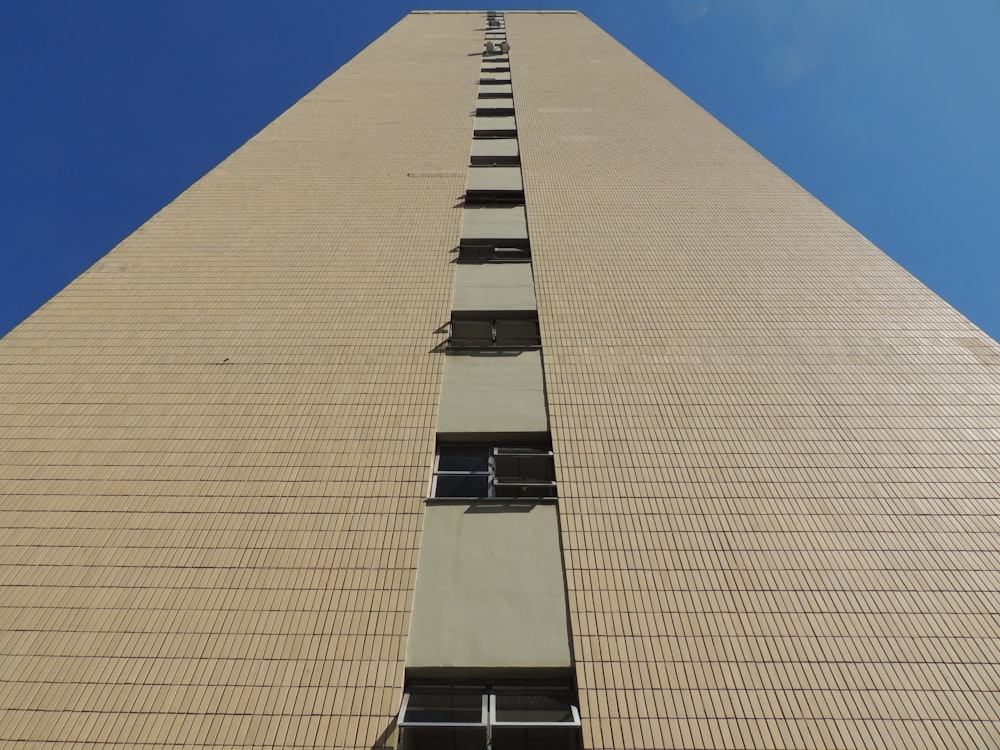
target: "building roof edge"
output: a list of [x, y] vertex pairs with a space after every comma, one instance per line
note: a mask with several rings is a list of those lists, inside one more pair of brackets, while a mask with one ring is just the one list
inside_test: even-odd
[[[504, 10], [500, 9], [496, 12], [507, 14], [576, 14], [580, 11], [574, 10]], [[409, 11], [412, 14], [463, 14], [474, 13], [478, 14], [486, 12], [485, 10], [446, 10], [425, 9]]]

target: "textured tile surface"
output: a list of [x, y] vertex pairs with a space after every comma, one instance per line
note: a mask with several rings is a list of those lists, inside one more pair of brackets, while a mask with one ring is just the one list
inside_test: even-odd
[[593, 748], [980, 748], [1000, 746], [998, 605], [1000, 352], [994, 343], [746, 145], [582, 16], [510, 15], [507, 25], [552, 426], [586, 745]]
[[475, 16], [410, 16], [174, 201], [0, 344], [0, 746], [371, 747], [398, 709], [421, 514], [431, 461], [443, 355], [431, 352], [444, 338], [452, 291], [451, 249], [457, 246], [478, 80], [481, 21]]
[[[581, 15], [508, 14], [512, 71], [559, 484], [561, 522], [586, 745], [592, 748], [987, 748], [1000, 746], [998, 599], [1000, 352], [995, 344]], [[482, 15], [410, 16], [174, 202], [0, 343], [0, 745], [19, 747], [373, 747], [398, 708], [421, 516], [432, 454], [443, 356], [435, 353], [452, 299], [451, 248], [457, 245], [480, 68]]]

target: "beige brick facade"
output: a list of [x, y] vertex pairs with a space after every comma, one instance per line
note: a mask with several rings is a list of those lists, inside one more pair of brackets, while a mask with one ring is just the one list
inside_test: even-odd
[[510, 16], [512, 74], [542, 330], [586, 746], [596, 748], [1000, 748], [1000, 628], [997, 621], [1000, 550], [1000, 347], [710, 116], [582, 16]]
[[452, 280], [449, 251], [457, 242], [461, 212], [454, 207], [465, 186], [479, 60], [467, 54], [480, 43], [475, 17], [409, 16], [177, 199], [1, 342], [0, 357], [0, 479], [3, 489], [0, 537], [0, 746], [370, 747], [398, 708], [417, 543], [431, 457], [443, 355], [432, 353], [451, 308]]
[[[581, 14], [507, 14], [512, 86], [539, 313], [584, 739], [587, 748], [987, 748], [1000, 746], [1000, 427], [1000, 347]], [[0, 343], [0, 745], [16, 747], [369, 747], [387, 741], [399, 703], [422, 516], [433, 456], [448, 319], [481, 60], [483, 15], [411, 14], [157, 215]]]

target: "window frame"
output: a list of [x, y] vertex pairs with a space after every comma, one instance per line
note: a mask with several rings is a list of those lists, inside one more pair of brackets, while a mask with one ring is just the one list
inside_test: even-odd
[[[503, 728], [578, 728], [582, 725], [578, 707], [570, 700], [568, 705], [572, 719], [568, 721], [531, 722], [527, 721], [499, 721], [496, 717], [496, 710], [497, 687], [502, 692], [513, 694], [518, 690], [523, 690], [525, 694], [550, 689], [555, 686], [535, 685], [528, 686], [494, 686], [489, 691], [489, 726]], [[569, 693], [569, 689], [559, 686], [560, 690], [565, 689]]]
[[461, 242], [458, 249], [458, 261], [462, 263], [531, 263], [531, 253], [530, 246], [527, 241], [483, 241], [470, 240]]
[[[492, 315], [486, 316], [464, 315], [457, 317], [453, 315], [449, 325], [448, 349], [453, 351], [470, 350], [532, 350], [541, 347], [540, 325], [537, 316], [521, 315]], [[488, 341], [485, 337], [458, 337], [454, 335], [456, 324], [460, 327], [464, 325], [476, 325], [490, 328], [490, 335]], [[501, 334], [512, 324], [533, 326], [534, 337], [510, 338]]]
[[[415, 690], [409, 689], [404, 693], [397, 719], [398, 727], [459, 728], [481, 728], [485, 730], [488, 726], [490, 717], [488, 700], [489, 694], [486, 688], [481, 688], [477, 686], [466, 687], [458, 686], [442, 686], [436, 690], [432, 688], [419, 687]], [[442, 694], [457, 693], [472, 693], [478, 689], [481, 694], [481, 709], [479, 722], [427, 722], [415, 721], [407, 722], [405, 718], [413, 692]]]
[[[397, 724], [401, 729], [414, 728], [465, 728], [474, 729], [481, 728], [489, 732], [493, 727], [502, 728], [547, 728], [572, 730], [580, 728], [582, 724], [578, 706], [573, 702], [571, 689], [561, 685], [487, 685], [460, 686], [452, 685], [410, 687], [405, 690], [397, 718]], [[496, 716], [496, 699], [498, 691], [516, 695], [518, 690], [523, 690], [525, 694], [535, 691], [557, 689], [566, 691], [569, 698], [568, 705], [572, 717], [570, 721], [533, 722], [527, 721], [497, 721]], [[412, 693], [434, 694], [465, 693], [471, 694], [477, 690], [480, 694], [482, 704], [480, 722], [438, 722], [406, 721], [406, 715]]]
[[[515, 501], [556, 499], [558, 495], [558, 486], [555, 471], [554, 454], [550, 446], [543, 444], [532, 444], [441, 443], [435, 451], [434, 465], [428, 499], [434, 500], [487, 501]], [[526, 477], [516, 477], [499, 475], [497, 471], [497, 455], [502, 458], [516, 459], [520, 456], [547, 459], [551, 468], [551, 481], [533, 480]], [[475, 449], [486, 451], [486, 470], [442, 471], [440, 468], [442, 449], [459, 448], [467, 451]], [[465, 495], [438, 495], [439, 477], [474, 477], [485, 478], [488, 494], [475, 496]], [[503, 490], [516, 487], [535, 487], [551, 490], [540, 494], [504, 494]], [[522, 449], [523, 454], [515, 453]]]

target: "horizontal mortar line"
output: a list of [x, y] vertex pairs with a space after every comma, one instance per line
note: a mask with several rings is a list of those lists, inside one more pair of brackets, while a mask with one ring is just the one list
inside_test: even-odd
[[[118, 545], [103, 544], [99, 547], [102, 551], [167, 550], [189, 553], [226, 550], [244, 553], [269, 552], [307, 552], [357, 549], [353, 547], [325, 546], [318, 544], [311, 546], [230, 546], [200, 545], [144, 545], [140, 544]], [[282, 529], [256, 532], [265, 534], [310, 533], [326, 536], [338, 536], [345, 533], [415, 533], [418, 529], [347, 529], [323, 531], [297, 530]], [[90, 550], [95, 547], [91, 544], [67, 545], [45, 544], [4, 544], [3, 549], [42, 550]], [[47, 566], [56, 567], [112, 567], [107, 564], [97, 563], [86, 565], [69, 563], [38, 563], [39, 567]], [[167, 567], [162, 565], [136, 566], [129, 565], [123, 567], [150, 567], [154, 568]], [[23, 563], [12, 563], [0, 561], [0, 565], [19, 565]], [[204, 534], [221, 531], [216, 530], [204, 530]], [[242, 533], [255, 533], [249, 530]]]
[[[997, 554], [995, 549], [970, 549], [955, 547], [933, 547], [923, 548], [901, 547], [826, 547], [822, 548], [808, 547], [690, 547], [679, 548], [647, 547], [579, 547], [571, 545], [564, 545], [567, 551], [580, 552], [629, 552], [633, 553], [656, 552], [679, 554], [719, 554], [738, 555], [753, 554], [760, 555], [805, 552], [812, 554], [840, 555], [845, 553], [859, 555], [871, 554], [876, 555], [896, 555], [906, 553], [921, 555], [951, 553], [974, 554]], [[998, 568], [985, 568], [985, 570], [995, 571], [1000, 570], [1000, 559], [997, 559]], [[926, 568], [930, 570], [954, 570], [950, 567], [944, 568]]]
[[[103, 566], [99, 565], [91, 566], [56, 565], [47, 567], [59, 570], [68, 568], [75, 569], [115, 570], [178, 571], [184, 572], [225, 570], [243, 572], [287, 571], [301, 574], [308, 571], [355, 570], [377, 571], [382, 570], [416, 570], [415, 566], [402, 568], [378, 567], [347, 567], [285, 566], [279, 567], [246, 565], [242, 566], [212, 567], [180, 566]], [[203, 588], [210, 590], [243, 590], [241, 587], [152, 586], [143, 586], [124, 584], [117, 585], [91, 584], [86, 585], [80, 584], [70, 585], [64, 584], [24, 583], [5, 583], [0, 588], [45, 588], [68, 589], [90, 589], [103, 590], [112, 589], [135, 590], [184, 590], [188, 588], [195, 590]], [[293, 591], [318, 590], [329, 590], [329, 587], [315, 589], [304, 587], [248, 587], [244, 590], [289, 590]], [[40, 566], [28, 564], [4, 564], [4, 568], [34, 568]], [[415, 552], [418, 547], [409, 547], [405, 550]]]
[[[666, 595], [688, 594], [693, 595], [720, 593], [729, 593], [822, 594], [916, 593], [921, 594], [998, 594], [1000, 591], [983, 589], [858, 589], [854, 588], [832, 589], [773, 589], [733, 588], [726, 589], [714, 588], [697, 589], [605, 588], [590, 587], [570, 590], [574, 591], [597, 592], [607, 591], [637, 593], [652, 593]], [[26, 605], [0, 605], [0, 610], [24, 611], [28, 610], [55, 611], [116, 611], [126, 609], [120, 606]], [[158, 607], [142, 606], [143, 611], [203, 611], [210, 612], [233, 611], [243, 612], [330, 611], [325, 609], [315, 610], [307, 608], [285, 609], [276, 609], [197, 607]], [[373, 591], [371, 587], [328, 585], [323, 588], [295, 588], [294, 591], [355, 591], [366, 592]], [[376, 574], [384, 573], [389, 576], [416, 568], [339, 568], [333, 569], [326, 568], [322, 570], [363, 570]], [[375, 591], [411, 591], [413, 587], [381, 587]], [[25, 587], [19, 584], [0, 585], [0, 589]], [[62, 586], [67, 589], [84, 588], [93, 588], [93, 586]], [[138, 590], [159, 587], [134, 587]], [[256, 569], [244, 568], [248, 572]]]
[[[40, 714], [63, 713], [90, 715], [130, 715], [153, 716], [159, 715], [168, 716], [176, 715], [197, 716], [231, 716], [254, 717], [324, 717], [339, 716], [356, 717], [357, 713], [317, 713], [304, 711], [291, 713], [259, 712], [189, 711], [180, 710], [174, 711], [111, 710], [89, 709], [67, 709], [29, 708], [7, 707], [4, 712], [17, 713], [36, 713]], [[94, 741], [80, 744], [102, 745], [107, 743]], [[280, 683], [273, 688], [286, 687]], [[189, 746], [185, 741], [182, 746]]]
[[[0, 630], [6, 633], [39, 633], [37, 632], [77, 634], [126, 635], [136, 635], [159, 636], [163, 635], [178, 636], [205, 636], [209, 637], [220, 636], [253, 637], [257, 636], [272, 637], [307, 637], [311, 638], [324, 637], [330, 638], [352, 634], [338, 631], [305, 632], [295, 631], [244, 631], [240, 630], [230, 631], [208, 630], [199, 631], [179, 630], [115, 630], [109, 629], [95, 630], [47, 629], [13, 630]], [[359, 610], [337, 610], [338, 614], [342, 612], [354, 612], [369, 615], [376, 614], [367, 609]], [[409, 610], [397, 610], [383, 609], [377, 614], [399, 614]], [[376, 637], [388, 637], [383, 632]], [[116, 658], [130, 658], [127, 654]]]
[[[0, 518], [6, 513], [170, 515], [211, 516], [326, 516], [359, 515], [373, 516], [420, 515], [409, 512], [367, 510], [363, 505], [350, 511], [330, 510], [303, 510], [285, 511], [271, 510], [205, 509], [177, 510], [166, 508], [27, 508], [0, 508]], [[574, 517], [631, 518], [846, 518], [857, 518], [857, 510], [838, 513], [761, 512], [757, 513], [720, 511], [716, 512], [585, 512], [571, 508], [567, 514]], [[986, 513], [881, 513], [866, 511], [865, 516], [869, 518], [977, 518], [1000, 519], [1000, 514]], [[128, 499], [154, 497], [166, 502], [191, 500], [206, 497], [221, 497], [216, 495], [171, 495], [99, 494], [90, 498], [124, 498]], [[295, 501], [320, 501], [357, 500], [356, 496], [322, 495], [294, 495]], [[83, 529], [104, 529], [99, 527], [0, 526], [0, 528], [28, 528], [47, 531], [52, 528]], [[252, 499], [289, 500], [287, 495], [253, 495]], [[396, 496], [379, 496], [386, 499], [425, 501], [425, 496], [400, 497]], [[175, 529], [172, 527], [124, 527], [114, 529], [143, 530], [147, 528]], [[0, 496], [14, 498], [35, 496], [16, 493]], [[991, 532], [970, 532], [955, 530], [947, 533], [995, 533]], [[571, 533], [599, 533], [599, 530], [584, 530]], [[329, 480], [361, 482], [386, 480]], [[713, 529], [701, 533], [719, 533]], [[671, 529], [656, 533], [674, 533]], [[225, 497], [238, 498], [243, 496], [234, 495]], [[893, 532], [898, 533], [922, 533], [918, 532]], [[876, 530], [865, 533], [881, 533]], [[203, 480], [210, 483], [217, 480]]]
[[[364, 504], [348, 510], [283, 511], [277, 510], [238, 510], [234, 509], [194, 510], [171, 510], [166, 508], [144, 509], [117, 508], [113, 509], [65, 508], [22, 508], [9, 506], [0, 511], [0, 517], [4, 513], [72, 513], [89, 514], [166, 515], [215, 516], [279, 516], [292, 515], [315, 516], [406, 516], [423, 515], [419, 512], [402, 510], [396, 511], [366, 511]], [[207, 498], [218, 500], [231, 499], [247, 499], [269, 501], [312, 501], [321, 502], [358, 501], [358, 496], [334, 495], [238, 495], [222, 496], [215, 494], [178, 496], [123, 494], [100, 494], [85, 496], [93, 500], [117, 498], [128, 500], [155, 498], [162, 502], [184, 502]], [[424, 496], [380, 496], [366, 495], [365, 499], [378, 499], [408, 501], [422, 503], [428, 499]], [[78, 499], [82, 496], [76, 493], [63, 495], [44, 493], [43, 497], [73, 497]], [[17, 494], [0, 497], [17, 498], [31, 498], [37, 495]], [[365, 483], [361, 479], [345, 481]], [[213, 484], [216, 480], [203, 480]], [[191, 480], [173, 480], [179, 482]]]
[[[258, 655], [252, 656], [229, 656], [179, 655], [173, 656], [156, 654], [152, 655], [137, 654], [121, 655], [56, 653], [49, 652], [40, 656], [46, 658], [63, 658], [77, 660], [110, 660], [147, 661], [244, 662], [251, 663], [265, 662], [314, 664], [324, 662], [359, 664], [403, 662], [401, 658], [372, 659], [363, 661], [349, 658], [334, 660], [321, 660], [311, 657], [273, 656]], [[404, 638], [405, 634], [370, 633], [364, 632], [354, 633], [347, 632], [330, 634], [330, 637], [341, 637], [348, 636], [358, 638], [380, 639], [391, 638]], [[30, 657], [36, 655], [0, 652], [1, 657]]]
[[[191, 585], [177, 586], [97, 585], [73, 585], [39, 584], [5, 584], [0, 588], [11, 589], [33, 589], [86, 590], [109, 591], [117, 590], [128, 591], [203, 591], [224, 592], [239, 591], [284, 592], [295, 593], [313, 591], [322, 592], [356, 590], [357, 589], [340, 589], [327, 587], [262, 587], [238, 586], [195, 586]], [[315, 568], [311, 569], [290, 569], [295, 571], [312, 570], [329, 570], [329, 568]], [[416, 567], [390, 569], [415, 571]], [[244, 571], [267, 570], [269, 569], [243, 568]], [[410, 591], [410, 589], [400, 589], [397, 591]]]
[[[914, 568], [879, 568], [875, 569], [863, 567], [841, 568], [808, 568], [813, 572], [870, 572], [874, 570], [878, 572], [929, 573], [972, 573], [976, 574], [997, 573], [998, 569], [966, 568], [929, 568], [925, 566]], [[760, 573], [762, 568], [756, 567], [672, 567], [668, 570], [663, 568], [627, 568], [613, 567], [603, 568], [590, 566], [586, 567], [579, 567], [567, 566], [567, 570], [602, 572], [609, 570], [623, 570], [673, 572], [749, 572]], [[769, 567], [764, 570], [771, 572], [790, 572], [801, 573], [804, 568], [800, 567]], [[577, 587], [574, 591], [587, 591]], [[669, 551], [656, 550], [654, 551], [669, 553]], [[648, 552], [650, 550], [636, 550]]]
[[[38, 680], [5, 680], [5, 684], [33, 685], [94, 686], [181, 687], [234, 688], [239, 687], [266, 688], [275, 686], [252, 683], [179, 682], [87, 681]], [[580, 660], [578, 664], [618, 663], [623, 664], [700, 664], [704, 665], [725, 664], [837, 664], [844, 663], [865, 665], [886, 663], [894, 664], [934, 665], [940, 662], [846, 662], [776, 661], [686, 660], [638, 660], [614, 661]], [[360, 663], [369, 664], [392, 663], [403, 659], [374, 659], [364, 662], [359, 662], [348, 659], [337, 660], [317, 659], [314, 663], [318, 665], [344, 663]], [[321, 685], [294, 685], [298, 688], [313, 689], [333, 689], [350, 685], [338, 686], [325, 683]], [[773, 692], [773, 688], [721, 688], [721, 690], [747, 692], [762, 690]], [[644, 692], [654, 688], [639, 688], [615, 687], [614, 691], [629, 691]], [[964, 693], [990, 693], [990, 690], [972, 690], [958, 689], [950, 692]], [[922, 692], [948, 692], [936, 688], [932, 688]], [[974, 663], [978, 666], [996, 666], [990, 663]], [[390, 688], [395, 688], [394, 684], [375, 687]], [[198, 661], [201, 657], [191, 657], [193, 661]], [[215, 658], [209, 657], [204, 661], [211, 661]], [[898, 689], [891, 692], [903, 692]]]

